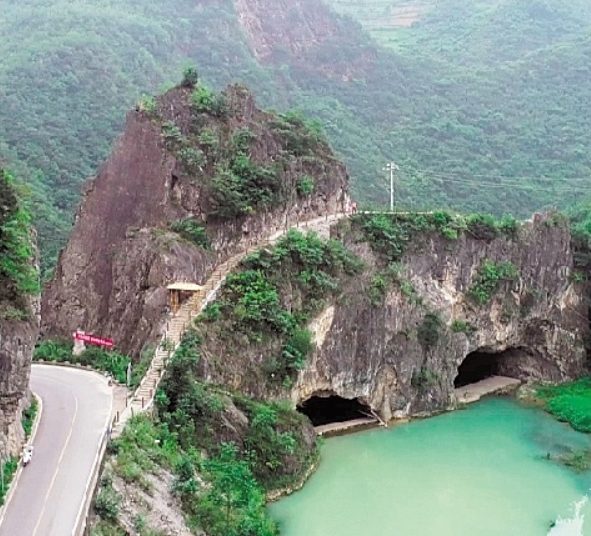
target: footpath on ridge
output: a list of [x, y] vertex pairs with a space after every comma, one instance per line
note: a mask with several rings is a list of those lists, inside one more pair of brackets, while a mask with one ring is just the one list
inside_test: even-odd
[[302, 222], [278, 230], [266, 238], [231, 257], [217, 266], [200, 291], [196, 292], [190, 299], [183, 303], [176, 313], [166, 321], [166, 329], [156, 351], [149, 367], [139, 386], [129, 401], [125, 409], [114, 424], [112, 433], [114, 437], [120, 435], [128, 419], [135, 415], [151, 408], [153, 404], [157, 388], [166, 368], [167, 361], [178, 347], [185, 332], [190, 326], [192, 322], [216, 296], [217, 292], [227, 276], [239, 263], [248, 254], [267, 245], [272, 245], [290, 230], [295, 229], [315, 232], [324, 237], [328, 238], [331, 224], [347, 216], [347, 213], [337, 213]]

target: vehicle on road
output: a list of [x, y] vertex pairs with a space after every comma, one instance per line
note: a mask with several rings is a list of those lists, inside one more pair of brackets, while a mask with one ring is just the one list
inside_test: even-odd
[[34, 446], [30, 445], [23, 448], [22, 458], [23, 466], [27, 466], [30, 462], [32, 459]]

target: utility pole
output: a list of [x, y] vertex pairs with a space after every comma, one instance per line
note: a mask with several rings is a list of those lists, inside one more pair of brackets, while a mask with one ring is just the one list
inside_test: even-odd
[[397, 165], [392, 161], [386, 164], [384, 171], [390, 171], [390, 211], [394, 213], [394, 182], [395, 172], [399, 169]]

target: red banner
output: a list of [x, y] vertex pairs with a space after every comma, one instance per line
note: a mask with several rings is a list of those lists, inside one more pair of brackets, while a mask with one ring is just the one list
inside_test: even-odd
[[77, 331], [74, 335], [75, 340], [80, 340], [86, 343], [94, 345], [101, 346], [111, 349], [114, 347], [114, 340], [110, 339], [98, 337], [93, 335], [80, 332]]

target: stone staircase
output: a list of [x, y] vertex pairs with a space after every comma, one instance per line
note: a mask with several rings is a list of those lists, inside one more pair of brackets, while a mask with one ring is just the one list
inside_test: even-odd
[[290, 229], [314, 231], [320, 236], [328, 238], [331, 224], [348, 215], [343, 213], [339, 213], [302, 222], [285, 229], [281, 229], [260, 242], [233, 256], [217, 266], [201, 290], [195, 293], [190, 299], [186, 301], [172, 317], [167, 320], [165, 332], [156, 350], [148, 370], [115, 425], [113, 431], [115, 437], [121, 433], [126, 421], [134, 415], [150, 409], [154, 402], [154, 398], [157, 388], [165, 370], [167, 362], [179, 345], [183, 335], [192, 322], [215, 297], [227, 275], [233, 270], [246, 255], [266, 245], [272, 245]]

